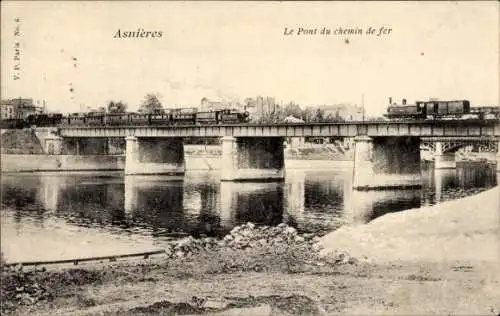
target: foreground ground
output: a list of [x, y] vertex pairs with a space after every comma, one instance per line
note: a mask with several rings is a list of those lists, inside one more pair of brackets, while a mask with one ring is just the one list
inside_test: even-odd
[[[13, 268], [2, 274], [3, 313], [22, 315], [155, 315], [188, 314], [237, 315], [329, 315], [333, 314], [382, 315], [500, 315], [500, 264], [498, 260], [499, 246], [498, 187], [476, 196], [442, 204], [438, 213], [436, 208], [426, 209], [415, 215], [415, 211], [383, 217], [369, 224], [337, 231], [319, 240], [308, 236], [300, 236], [290, 227], [270, 228], [259, 228], [248, 225], [237, 228], [222, 243], [211, 240], [202, 243], [189, 239], [169, 250], [168, 254], [145, 260], [112, 262], [66, 267], [48, 267], [46, 271], [30, 271]], [[377, 249], [373, 249], [378, 237]]]
[[46, 299], [33, 304], [21, 305], [10, 313], [20, 315], [156, 315], [176, 313], [180, 314], [255, 315], [315, 315], [344, 314], [445, 315], [496, 315], [500, 314], [498, 265], [475, 262], [458, 262], [446, 264], [413, 264], [405, 263], [386, 265], [358, 263], [316, 265], [312, 264], [300, 264], [286, 265], [284, 260], [269, 262], [256, 254], [243, 263], [239, 262], [233, 267], [223, 263], [224, 259], [199, 258], [192, 260], [181, 260], [167, 264], [160, 258], [146, 262], [118, 263], [41, 273], [35, 278], [40, 287], [46, 288]]

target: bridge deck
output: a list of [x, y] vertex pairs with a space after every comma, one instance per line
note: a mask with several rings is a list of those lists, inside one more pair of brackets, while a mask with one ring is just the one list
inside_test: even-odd
[[349, 137], [365, 135], [374, 137], [391, 136], [445, 137], [500, 137], [500, 125], [498, 121], [470, 120], [443, 120], [439, 121], [420, 121], [390, 122], [386, 121], [368, 122], [322, 123], [305, 124], [301, 123], [291, 124], [261, 124], [215, 125], [189, 125], [167, 126], [127, 126], [59, 127], [59, 134], [64, 137], [124, 137], [128, 136], [147, 137], [219, 137], [224, 136], [247, 137], [294, 137], [307, 136], [332, 137], [336, 136]]

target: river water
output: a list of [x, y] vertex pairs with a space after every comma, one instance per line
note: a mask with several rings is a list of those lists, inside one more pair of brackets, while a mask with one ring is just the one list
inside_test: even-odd
[[128, 253], [159, 249], [171, 240], [185, 236], [222, 236], [237, 225], [248, 222], [269, 225], [276, 225], [283, 222], [293, 226], [302, 232], [322, 234], [344, 225], [365, 223], [384, 214], [437, 203], [463, 196], [474, 194], [496, 185], [498, 181], [494, 166], [481, 164], [458, 165], [456, 170], [434, 170], [431, 166], [423, 165], [423, 185], [421, 189], [360, 192], [351, 190], [352, 169], [348, 167], [328, 170], [303, 169], [299, 170], [287, 170], [286, 181], [279, 183], [240, 183], [220, 182], [218, 171], [190, 171], [183, 177], [149, 176], [123, 176], [121, 172], [107, 173], [73, 173], [69, 174], [45, 173], [1, 174], [1, 241], [2, 251], [9, 262], [36, 260], [51, 260]]

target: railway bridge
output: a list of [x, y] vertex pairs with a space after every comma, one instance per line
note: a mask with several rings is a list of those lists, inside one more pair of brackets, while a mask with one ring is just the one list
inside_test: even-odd
[[[184, 174], [184, 162], [183, 138], [221, 137], [223, 166], [221, 177], [222, 181], [284, 179], [284, 139], [292, 137], [355, 137], [353, 187], [357, 189], [370, 189], [413, 186], [420, 186], [420, 146], [422, 141], [429, 143], [434, 139], [441, 140], [434, 143], [434, 147], [445, 154], [451, 150], [441, 143], [443, 139], [452, 137], [466, 139], [472, 143], [485, 141], [495, 143], [497, 152], [500, 138], [500, 122], [493, 120], [437, 120], [433, 121], [384, 121], [332, 123], [296, 124], [245, 124], [223, 125], [150, 126], [105, 126], [83, 127], [63, 127], [54, 129], [43, 138], [45, 150], [53, 154], [61, 154], [68, 143], [76, 139], [95, 138], [124, 138], [126, 142], [125, 175], [148, 174]], [[496, 156], [498, 170], [500, 157], [498, 152]]]
[[486, 156], [493, 157], [499, 150], [499, 144], [497, 138], [493, 137], [466, 137], [462, 136], [460, 137], [439, 137], [427, 138], [425, 137], [421, 138], [421, 148], [431, 152], [434, 159], [434, 165], [435, 169], [451, 169], [456, 168], [456, 153], [460, 151], [479, 153], [484, 157]]

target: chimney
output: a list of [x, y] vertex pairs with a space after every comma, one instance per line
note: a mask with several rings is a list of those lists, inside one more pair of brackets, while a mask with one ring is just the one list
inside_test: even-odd
[[389, 97], [389, 105], [392, 105], [392, 97]]
[[402, 99], [402, 104], [405, 105], [406, 105], [406, 99]]

